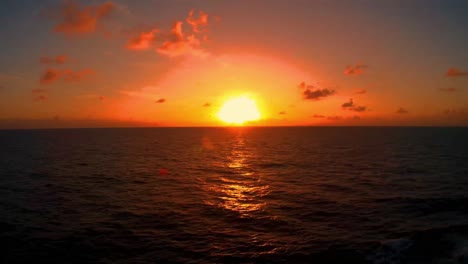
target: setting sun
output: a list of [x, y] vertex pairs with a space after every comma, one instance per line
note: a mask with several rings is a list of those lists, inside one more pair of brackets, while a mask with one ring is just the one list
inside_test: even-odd
[[261, 115], [258, 109], [255, 101], [245, 96], [241, 96], [243, 97], [238, 97], [230, 99], [223, 104], [221, 108], [217, 114], [218, 118], [224, 122], [231, 124], [241, 125], [249, 121], [255, 121], [260, 119]]

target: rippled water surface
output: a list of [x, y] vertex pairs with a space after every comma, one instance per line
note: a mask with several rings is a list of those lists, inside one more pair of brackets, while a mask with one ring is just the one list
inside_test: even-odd
[[0, 131], [0, 241], [3, 246], [0, 260], [5, 263], [46, 261], [50, 263], [239, 263], [468, 263], [468, 129], [464, 128], [155, 128], [151, 129], [85, 129]]

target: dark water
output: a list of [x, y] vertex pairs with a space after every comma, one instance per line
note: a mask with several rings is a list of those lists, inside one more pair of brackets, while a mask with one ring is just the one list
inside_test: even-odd
[[4, 263], [29, 262], [67, 263], [290, 263], [468, 263], [468, 128], [184, 128], [158, 128], [154, 129], [87, 129], [0, 131], [0, 260]]

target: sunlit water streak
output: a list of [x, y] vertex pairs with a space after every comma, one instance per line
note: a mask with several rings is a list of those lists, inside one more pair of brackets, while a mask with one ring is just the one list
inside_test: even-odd
[[101, 129], [0, 131], [0, 240], [4, 245], [2, 259], [4, 263], [41, 261], [64, 263], [108, 262], [151, 263], [157, 262], [200, 263], [226, 262], [315, 263], [463, 263], [467, 258], [468, 224], [468, 155], [467, 128], [211, 128], [185, 129], [156, 129]]

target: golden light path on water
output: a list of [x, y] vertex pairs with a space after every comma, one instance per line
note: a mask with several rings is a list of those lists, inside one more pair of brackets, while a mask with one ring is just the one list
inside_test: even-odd
[[218, 181], [210, 187], [210, 190], [216, 193], [217, 198], [217, 202], [207, 202], [212, 205], [228, 210], [239, 213], [243, 216], [247, 217], [256, 212], [263, 210], [266, 204], [262, 198], [269, 193], [269, 186], [263, 182], [261, 175], [252, 168], [251, 161], [257, 158], [254, 150], [247, 147], [243, 135], [239, 134], [231, 144], [229, 154], [225, 159], [225, 163], [221, 164], [228, 173], [227, 175], [220, 176]]

